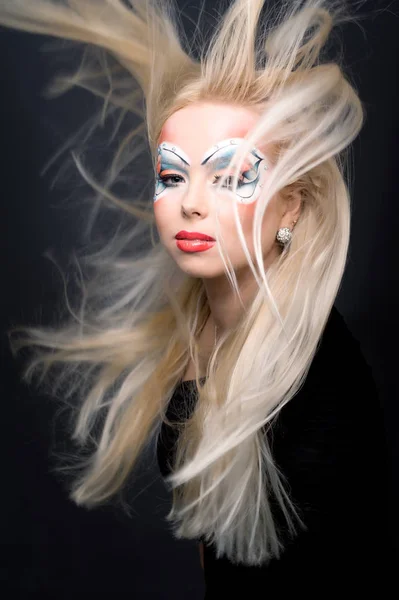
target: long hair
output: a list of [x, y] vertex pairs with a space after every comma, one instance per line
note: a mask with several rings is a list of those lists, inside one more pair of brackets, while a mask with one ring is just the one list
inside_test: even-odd
[[[218, 556], [226, 555], [232, 562], [256, 566], [280, 555], [283, 545], [271, 505], [276, 501], [293, 536], [304, 525], [275, 464], [265, 431], [303, 384], [336, 297], [345, 268], [350, 234], [350, 201], [346, 150], [361, 129], [364, 114], [361, 101], [337, 61], [321, 61], [322, 50], [334, 25], [351, 19], [339, 3], [315, 0], [281, 2], [277, 10], [265, 10], [264, 0], [237, 0], [229, 6], [200, 48], [199, 58], [183, 48], [184, 35], [173, 3], [151, 0], [0, 0], [0, 23], [8, 27], [54, 36], [83, 44], [84, 55], [77, 71], [57, 76], [48, 90], [55, 96], [77, 85], [104, 99], [102, 113], [90, 125], [90, 134], [110, 116], [134, 114], [138, 124], [124, 135], [102, 182], [94, 180], [76, 157], [77, 168], [98, 195], [92, 210], [98, 213], [105, 201], [137, 221], [135, 226], [112, 237], [94, 251], [87, 249], [78, 262], [82, 288], [76, 308], [70, 307], [67, 320], [56, 327], [16, 327], [9, 333], [14, 353], [27, 345], [33, 350], [23, 374], [28, 383], [37, 372], [41, 383], [54, 371], [53, 392], [62, 389], [65, 400], [74, 393], [80, 398], [71, 418], [71, 438], [82, 448], [81, 468], [68, 493], [77, 504], [91, 507], [104, 502], [122, 488], [145, 448], [156, 446], [169, 401], [191, 358], [195, 363], [198, 398], [195, 409], [180, 431], [173, 471], [167, 479], [173, 493], [173, 505], [167, 517], [177, 538], [203, 538], [214, 544]], [[237, 234], [258, 285], [251, 304], [243, 310], [239, 322], [216, 341], [207, 367], [206, 382], [200, 376], [198, 336], [211, 313], [202, 280], [182, 273], [154, 233], [152, 193], [131, 176], [131, 198], [122, 200], [111, 188], [147, 149], [151, 160], [146, 180], [155, 179], [157, 142], [163, 123], [178, 109], [200, 101], [226, 102], [257, 109], [260, 117], [240, 148], [237, 172], [248, 149], [262, 139], [276, 145], [275, 164], [256, 205], [253, 230], [255, 262], [246, 247], [236, 207]], [[261, 222], [271, 197], [296, 190], [301, 196], [301, 213], [289, 243], [265, 272], [262, 256]], [[240, 299], [236, 276], [223, 253], [223, 242], [216, 233], [229, 282]], [[94, 449], [83, 459], [83, 450], [94, 441]]]

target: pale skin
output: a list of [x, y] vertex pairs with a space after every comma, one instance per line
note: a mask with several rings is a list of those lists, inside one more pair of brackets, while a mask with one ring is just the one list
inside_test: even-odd
[[[230, 287], [224, 271], [224, 266], [216, 245], [206, 252], [190, 253], [183, 252], [176, 245], [175, 235], [179, 230], [196, 231], [215, 237], [215, 207], [212, 198], [216, 176], [221, 174], [222, 170], [208, 169], [204, 161], [215, 146], [226, 140], [244, 138], [258, 120], [258, 114], [255, 109], [231, 104], [212, 102], [202, 102], [189, 105], [177, 111], [164, 123], [158, 140], [160, 147], [164, 143], [175, 148], [176, 159], [189, 161], [182, 170], [171, 167], [171, 161], [167, 159], [168, 164], [159, 164], [159, 174], [166, 183], [176, 183], [175, 187], [166, 188], [162, 183], [154, 205], [154, 216], [161, 241], [181, 269], [188, 274], [203, 279], [211, 314], [202, 332], [199, 342], [205, 356], [214, 345], [215, 328], [220, 333], [231, 328], [242, 313], [242, 306]], [[219, 192], [219, 221], [228, 254], [235, 270], [243, 303], [251, 301], [256, 291], [256, 283], [237, 237], [232, 202], [236, 200], [246, 243], [253, 259], [252, 224], [256, 198], [261, 191], [259, 187], [250, 199], [242, 203], [240, 198], [234, 198], [232, 192]], [[283, 202], [279, 194], [272, 198], [266, 210], [262, 226], [262, 246], [265, 270], [277, 257], [281, 250], [274, 237], [280, 227], [293, 228], [293, 223], [298, 220], [301, 206], [301, 196], [295, 194]], [[266, 158], [258, 164], [263, 177], [267, 177], [273, 167], [268, 145], [257, 145], [260, 155]], [[194, 365], [189, 364], [183, 379], [195, 378]], [[222, 157], [226, 155], [226, 147], [218, 152]], [[257, 160], [252, 157], [252, 165]]]

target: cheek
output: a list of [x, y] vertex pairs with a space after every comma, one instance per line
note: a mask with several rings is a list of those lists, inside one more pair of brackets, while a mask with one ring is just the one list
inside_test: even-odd
[[256, 202], [252, 202], [254, 203], [247, 204], [243, 204], [239, 203], [238, 206], [238, 210], [240, 217], [241, 218], [246, 221], [253, 221], [256, 206]]
[[155, 223], [159, 232], [162, 236], [162, 230], [173, 222], [173, 216], [171, 212], [171, 205], [167, 198], [162, 197], [155, 202], [153, 206]]
[[230, 196], [226, 197], [221, 196], [218, 200], [220, 201], [218, 212], [220, 221], [223, 227], [225, 227], [227, 231], [235, 232], [236, 230], [234, 211], [231, 203], [236, 202], [237, 206], [238, 217], [245, 236], [248, 237], [252, 230], [252, 224], [256, 206], [256, 202], [249, 204], [243, 204], [236, 200]]
[[252, 235], [252, 227], [256, 205], [256, 201], [250, 204], [244, 204], [238, 203], [238, 213], [244, 233], [247, 235]]
[[[263, 218], [262, 231], [262, 244], [264, 249], [267, 250], [272, 246], [273, 246], [278, 227], [279, 217], [275, 210], [274, 202], [272, 201], [265, 213]], [[252, 230], [256, 206], [256, 202], [249, 204], [239, 204], [238, 211], [242, 225], [243, 230], [251, 247], [252, 247]]]
[[[251, 254], [253, 250], [252, 231], [252, 227], [256, 205], [256, 201], [255, 203], [247, 204], [237, 203], [237, 208], [239, 220], [242, 228], [245, 240]], [[224, 225], [226, 234], [228, 231], [229, 241], [233, 241], [237, 239], [238, 233], [237, 235], [233, 209], [231, 207], [232, 198], [229, 198], [230, 203], [225, 208], [225, 218]], [[223, 223], [223, 213], [220, 217]]]

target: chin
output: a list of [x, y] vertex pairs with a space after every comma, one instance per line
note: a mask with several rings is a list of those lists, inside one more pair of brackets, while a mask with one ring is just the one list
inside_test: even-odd
[[198, 269], [189, 269], [180, 267], [181, 270], [189, 276], [200, 279], [212, 279], [216, 276], [204, 270]]
[[205, 268], [198, 265], [191, 268], [186, 265], [183, 265], [179, 259], [177, 263], [180, 269], [185, 273], [190, 276], [195, 278], [206, 279], [213, 279], [218, 278], [224, 275], [223, 269], [215, 271], [215, 270]]

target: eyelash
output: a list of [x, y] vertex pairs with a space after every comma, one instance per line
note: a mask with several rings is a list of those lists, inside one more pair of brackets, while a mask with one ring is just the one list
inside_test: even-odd
[[[183, 181], [183, 177], [177, 174], [171, 174], [173, 175], [161, 176], [159, 177], [160, 181], [162, 181], [166, 186], [167, 187], [177, 187], [179, 183], [172, 183], [166, 184], [167, 179], [178, 178]], [[238, 187], [239, 187], [244, 184], [244, 178], [238, 180]], [[219, 175], [215, 175], [214, 178], [214, 183], [215, 183], [222, 177]], [[234, 176], [228, 176], [226, 180], [227, 181], [231, 180]], [[229, 184], [225, 185], [221, 187], [229, 187]]]

